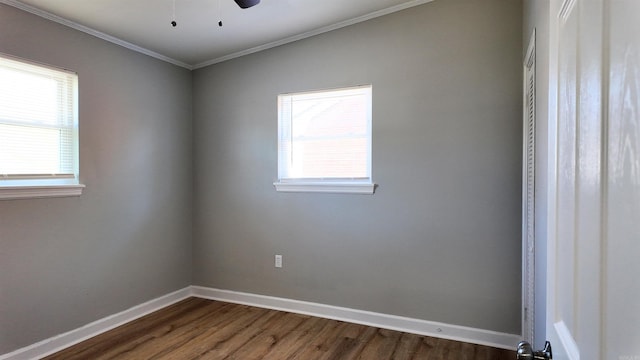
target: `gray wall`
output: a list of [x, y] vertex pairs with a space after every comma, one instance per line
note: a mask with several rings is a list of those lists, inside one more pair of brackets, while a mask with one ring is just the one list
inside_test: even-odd
[[523, 7], [524, 11], [523, 18], [523, 56], [525, 56], [532, 35], [535, 28], [536, 36], [536, 147], [535, 204], [536, 208], [535, 225], [535, 275], [534, 340], [536, 349], [542, 348], [546, 339], [546, 270], [547, 248], [547, 221], [548, 161], [548, 131], [549, 67], [549, 18], [550, 10], [548, 1], [530, 0], [524, 0]]
[[[522, 3], [510, 0], [449, 0], [438, 1], [298, 42], [198, 70], [192, 76], [190, 72], [0, 4], [0, 52], [75, 70], [80, 76], [81, 181], [88, 187], [80, 198], [0, 201], [0, 355], [192, 284], [298, 299], [519, 334], [520, 330], [520, 244], [521, 72], [522, 26]], [[278, 93], [369, 83], [374, 86], [373, 175], [379, 187], [374, 196], [276, 193], [271, 183], [276, 179], [276, 97]], [[274, 269], [272, 259], [274, 254], [284, 254], [284, 269]]]
[[[290, 44], [201, 69], [194, 72], [195, 193], [194, 284], [336, 305], [516, 334], [520, 333], [521, 277], [521, 204], [522, 2], [510, 0], [445, 0], [431, 3]], [[277, 177], [277, 128], [276, 97], [279, 93], [346, 86], [373, 83], [373, 178], [380, 185], [374, 196], [291, 193], [277, 193], [271, 184]], [[274, 269], [274, 254], [283, 254], [284, 268]]]
[[184, 287], [191, 284], [192, 204], [192, 131], [191, 72], [159, 61], [4, 5], [0, 4], [0, 52], [74, 70], [79, 73], [80, 101], [80, 179], [87, 187], [83, 196], [75, 198], [0, 201], [0, 354], [31, 344]]

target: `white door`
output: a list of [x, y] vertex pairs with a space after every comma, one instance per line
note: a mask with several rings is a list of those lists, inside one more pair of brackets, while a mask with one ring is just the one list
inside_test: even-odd
[[550, 138], [548, 264], [547, 335], [553, 346], [554, 359], [640, 360], [640, 0], [552, 0], [550, 30]]
[[608, 32], [610, 53], [608, 57], [608, 105], [606, 109], [607, 123], [607, 155], [606, 182], [607, 201], [605, 210], [606, 228], [605, 264], [603, 277], [606, 296], [604, 300], [604, 338], [606, 358], [625, 360], [640, 360], [640, 0], [617, 0], [612, 2], [606, 10], [609, 15], [609, 27]]

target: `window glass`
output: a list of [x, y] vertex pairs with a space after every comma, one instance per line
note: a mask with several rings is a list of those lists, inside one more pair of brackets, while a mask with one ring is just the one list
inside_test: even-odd
[[15, 184], [14, 180], [27, 179], [48, 179], [71, 178], [77, 181], [78, 169], [77, 93], [77, 74], [0, 56], [0, 185], [7, 181]]
[[371, 183], [371, 85], [349, 88], [280, 95], [278, 99], [279, 117], [278, 169], [279, 183], [311, 183], [318, 185], [325, 183]]

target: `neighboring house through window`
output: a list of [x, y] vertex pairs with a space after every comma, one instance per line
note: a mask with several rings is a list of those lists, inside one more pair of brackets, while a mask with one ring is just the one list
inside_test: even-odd
[[368, 85], [348, 88], [278, 95], [278, 180], [274, 185], [278, 191], [297, 192], [324, 192], [372, 194], [374, 190], [371, 165], [372, 121], [372, 87]]

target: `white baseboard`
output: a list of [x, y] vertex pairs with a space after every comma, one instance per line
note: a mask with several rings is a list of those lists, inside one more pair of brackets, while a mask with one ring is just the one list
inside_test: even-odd
[[195, 286], [191, 286], [192, 296], [221, 301], [290, 312], [343, 321], [393, 330], [447, 339], [511, 350], [515, 350], [517, 344], [521, 339], [521, 335], [510, 334], [474, 328], [379, 313], [315, 303], [275, 297]]
[[133, 307], [121, 312], [104, 318], [68, 332], [53, 337], [0, 356], [0, 360], [15, 360], [38, 359], [49, 355], [126, 323], [185, 299], [191, 296], [191, 288], [187, 287], [182, 289]]
[[96, 321], [81, 327], [0, 356], [0, 360], [22, 360], [42, 358], [160, 309], [192, 296], [221, 301], [308, 315], [388, 329], [506, 349], [514, 350], [521, 337], [517, 335], [417, 319], [303, 301], [197, 286], [190, 286]]

